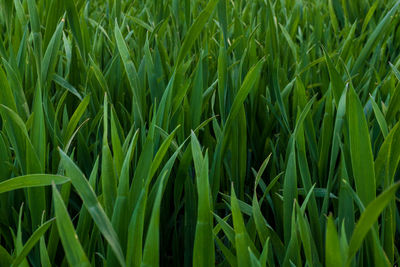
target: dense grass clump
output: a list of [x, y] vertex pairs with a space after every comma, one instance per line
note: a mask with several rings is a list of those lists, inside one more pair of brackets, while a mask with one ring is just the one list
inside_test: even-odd
[[0, 1], [0, 266], [261, 266], [391, 266], [399, 264], [400, 233], [399, 178], [398, 165], [400, 158], [400, 0], [174, 0], [170, 1], [10, 0]]

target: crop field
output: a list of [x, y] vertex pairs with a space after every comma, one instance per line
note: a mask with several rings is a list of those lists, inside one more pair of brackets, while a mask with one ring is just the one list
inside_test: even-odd
[[136, 267], [143, 266], [253, 267], [276, 266], [398, 266], [400, 262], [400, 167], [400, 0], [107, 0], [0, 0], [0, 266], [110, 266]]

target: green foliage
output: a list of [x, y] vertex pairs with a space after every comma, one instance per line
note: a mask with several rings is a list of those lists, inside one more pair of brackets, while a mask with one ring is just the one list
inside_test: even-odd
[[261, 266], [396, 266], [400, 261], [399, 163], [400, 159], [400, 31], [399, 0], [343, 0], [255, 0], [251, 1], [203, 0], [142, 1], [34, 0], [0, 1], [0, 266]]

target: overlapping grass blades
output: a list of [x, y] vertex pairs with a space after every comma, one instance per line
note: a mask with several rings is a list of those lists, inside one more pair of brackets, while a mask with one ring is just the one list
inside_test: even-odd
[[400, 231], [399, 188], [400, 134], [400, 34], [399, 1], [340, 0], [256, 1], [196, 0], [174, 1], [113, 1], [1, 0], [0, 8], [0, 266], [291, 266], [393, 266], [399, 264]]

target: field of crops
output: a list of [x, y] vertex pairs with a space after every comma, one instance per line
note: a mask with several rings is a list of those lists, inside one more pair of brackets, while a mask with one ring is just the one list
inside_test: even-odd
[[400, 1], [394, 0], [143, 0], [139, 1], [117, 0], [0, 0], [0, 267], [7, 266], [235, 266], [239, 267], [288, 266], [397, 266], [400, 261], [400, 206], [399, 201], [400, 119]]

